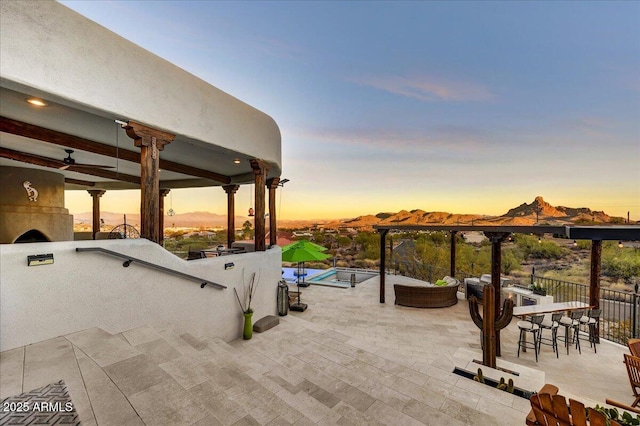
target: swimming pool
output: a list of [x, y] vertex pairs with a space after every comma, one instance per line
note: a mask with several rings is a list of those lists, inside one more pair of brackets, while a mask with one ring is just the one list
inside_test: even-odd
[[322, 285], [343, 288], [347, 288], [351, 287], [351, 277], [354, 276], [356, 284], [360, 283], [376, 276], [376, 272], [355, 269], [343, 268], [330, 268], [322, 273], [309, 277], [307, 281], [312, 284], [317, 285]]
[[[320, 285], [342, 288], [351, 288], [351, 275], [354, 274], [356, 284], [367, 280], [378, 275], [377, 272], [358, 269], [343, 268], [315, 269], [303, 268], [300, 274], [300, 286], [308, 286], [309, 284]], [[298, 269], [283, 267], [283, 277], [289, 284], [297, 284], [297, 277]]]

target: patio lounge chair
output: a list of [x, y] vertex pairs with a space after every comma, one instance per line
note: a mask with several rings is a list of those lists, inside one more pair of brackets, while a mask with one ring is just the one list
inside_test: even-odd
[[[531, 395], [530, 401], [533, 413], [535, 418], [535, 422], [531, 422], [528, 416], [526, 424], [531, 426], [536, 425], [550, 425], [585, 426], [604, 426], [608, 424], [611, 426], [621, 426], [618, 422], [611, 420], [609, 424], [604, 415], [592, 408], [585, 408], [583, 403], [569, 398], [569, 405], [563, 395], [552, 395], [545, 393]], [[589, 420], [587, 420], [587, 411], [588, 415]]]
[[448, 307], [456, 304], [458, 300], [457, 295], [458, 286], [459, 282], [451, 277], [451, 284], [444, 286], [411, 286], [399, 284], [394, 284], [395, 300], [395, 304], [408, 307], [429, 308], [433, 308]]
[[624, 362], [626, 366], [630, 383], [635, 399], [631, 406], [636, 407], [640, 401], [640, 358], [628, 354], [624, 354]]
[[629, 339], [628, 342], [628, 346], [630, 351], [633, 356], [640, 357], [640, 339]]

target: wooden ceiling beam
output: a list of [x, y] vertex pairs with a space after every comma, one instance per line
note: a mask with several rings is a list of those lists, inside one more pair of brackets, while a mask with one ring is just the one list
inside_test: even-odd
[[[0, 148], [0, 158], [5, 158], [30, 164], [56, 169], [60, 170], [61, 162], [58, 160], [32, 154], [25, 153], [1, 147]], [[140, 184], [140, 177], [121, 173], [114, 172], [97, 168], [92, 168], [70, 165], [66, 170], [88, 175], [96, 176], [104, 178], [132, 183], [139, 186]]]
[[[140, 164], [140, 153], [135, 151], [131, 151], [57, 131], [49, 129], [1, 116], [0, 117], [0, 131], [53, 144], [93, 153], [136, 163]], [[160, 168], [165, 170], [211, 180], [225, 184], [231, 183], [231, 177], [214, 172], [166, 160], [160, 159]]]
[[95, 182], [88, 181], [76, 179], [69, 178], [65, 178], [65, 183], [77, 185], [86, 186], [92, 187], [95, 186]]

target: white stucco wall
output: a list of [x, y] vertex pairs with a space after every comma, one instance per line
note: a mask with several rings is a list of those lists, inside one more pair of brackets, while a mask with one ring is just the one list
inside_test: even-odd
[[[143, 325], [162, 327], [170, 326], [180, 333], [187, 332], [199, 337], [204, 336], [219, 337], [228, 342], [242, 335], [242, 315], [233, 291], [234, 286], [242, 289], [242, 274], [247, 284], [252, 273], [256, 272], [258, 283], [253, 303], [255, 321], [267, 315], [276, 315], [277, 284], [281, 276], [281, 249], [277, 247], [265, 251], [191, 261], [179, 259], [159, 246], [146, 240], [103, 240], [68, 242], [0, 245], [0, 351], [6, 350], [93, 327], [100, 327], [114, 334]], [[120, 259], [95, 252], [76, 252], [75, 247], [102, 247], [225, 285], [228, 289], [220, 290], [207, 286], [202, 290], [199, 284], [136, 264], [124, 268]], [[27, 267], [27, 255], [53, 253], [55, 264]], [[230, 262], [235, 264], [233, 269], [225, 270], [223, 265]]]
[[259, 158], [272, 164], [277, 170], [281, 170], [281, 135], [278, 127], [271, 117], [157, 56], [145, 50], [57, 2], [41, 0], [37, 1], [0, 1], [0, 74], [3, 86], [19, 91], [29, 88], [52, 95], [70, 104], [84, 106], [88, 109], [107, 112], [117, 118], [135, 121], [160, 129], [246, 154], [252, 158]]

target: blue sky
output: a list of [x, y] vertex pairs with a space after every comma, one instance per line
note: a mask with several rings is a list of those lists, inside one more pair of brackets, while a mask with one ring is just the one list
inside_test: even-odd
[[[282, 131], [283, 177], [291, 180], [282, 191], [280, 218], [342, 218], [405, 209], [498, 215], [541, 194], [550, 204], [603, 210], [610, 214], [640, 219], [640, 2], [462, 2], [352, 2], [64, 1], [67, 6], [272, 116]], [[225, 193], [219, 188], [173, 191], [173, 208], [178, 212], [201, 210], [225, 213]], [[137, 194], [130, 205], [119, 205], [126, 197], [102, 198], [104, 211], [137, 211]], [[90, 211], [90, 198], [79, 205], [68, 195], [71, 212]], [[238, 195], [239, 211], [250, 203], [249, 188], [243, 188]]]

